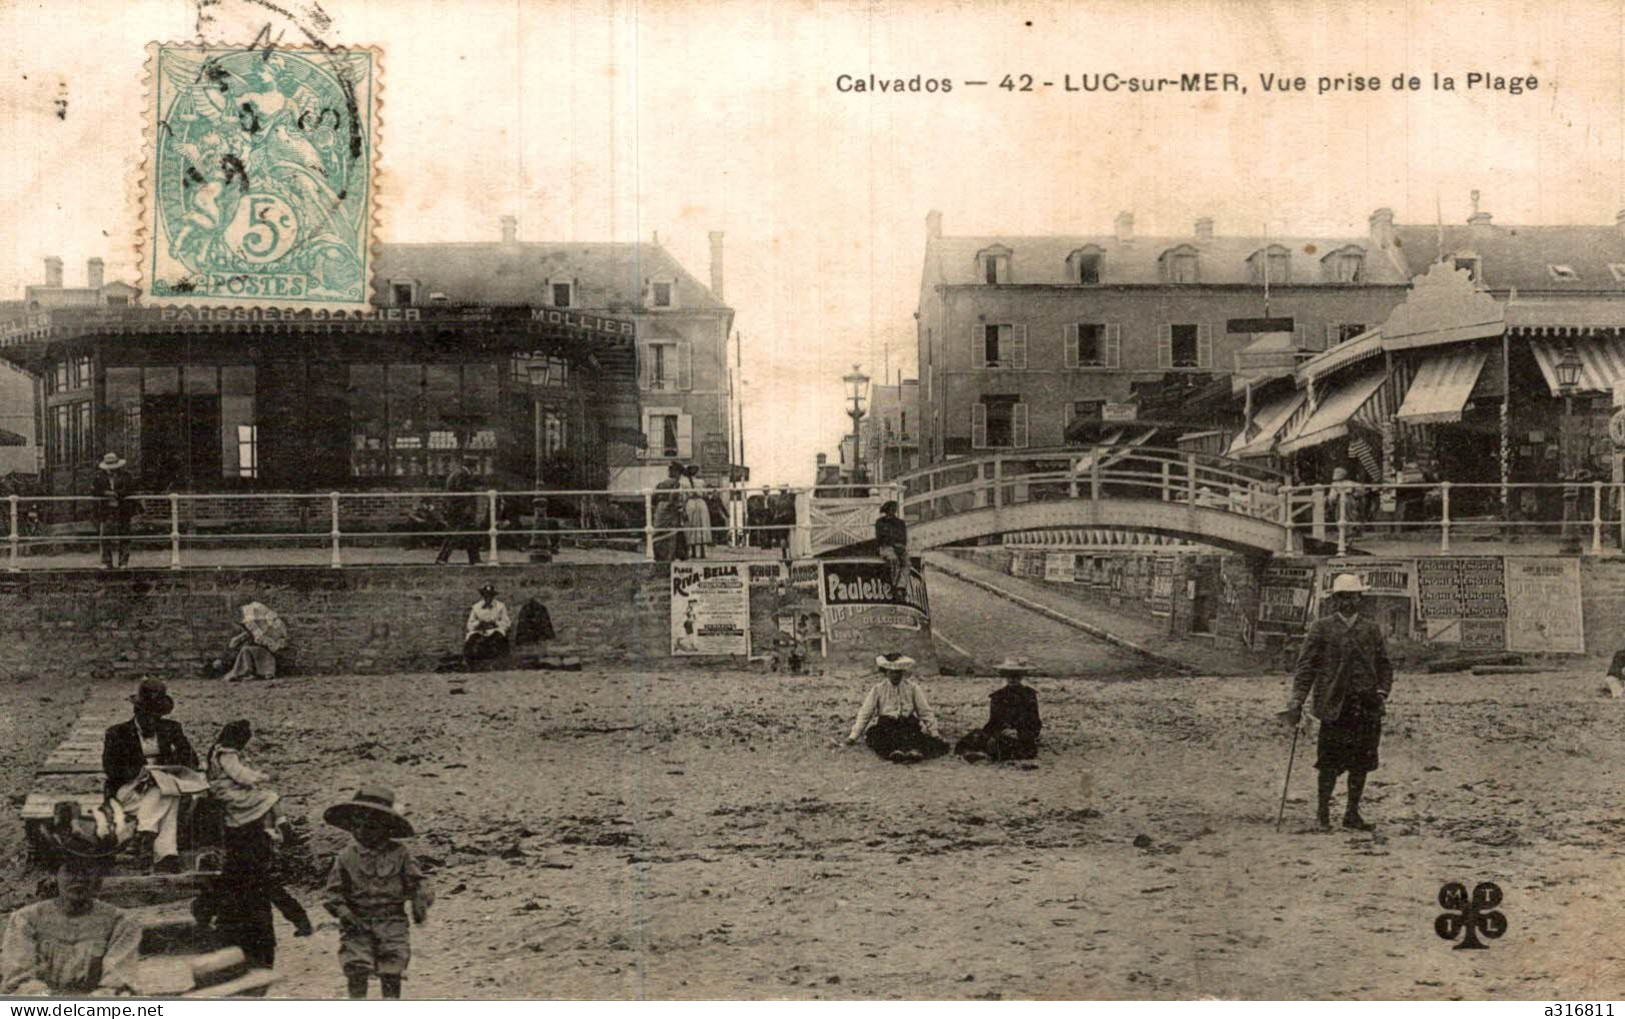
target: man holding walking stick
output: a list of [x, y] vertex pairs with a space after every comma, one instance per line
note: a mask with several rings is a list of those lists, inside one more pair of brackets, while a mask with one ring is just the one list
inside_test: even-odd
[[1319, 773], [1317, 821], [1321, 830], [1330, 830], [1330, 802], [1338, 775], [1347, 771], [1347, 803], [1342, 825], [1349, 830], [1370, 831], [1375, 827], [1362, 818], [1359, 807], [1368, 773], [1378, 767], [1378, 750], [1386, 700], [1392, 688], [1393, 672], [1382, 633], [1375, 623], [1361, 616], [1361, 597], [1368, 589], [1356, 575], [1346, 573], [1335, 577], [1330, 595], [1330, 611], [1310, 626], [1297, 661], [1292, 699], [1282, 717], [1296, 727], [1301, 721], [1303, 704], [1313, 694], [1312, 712], [1320, 723], [1317, 766]]

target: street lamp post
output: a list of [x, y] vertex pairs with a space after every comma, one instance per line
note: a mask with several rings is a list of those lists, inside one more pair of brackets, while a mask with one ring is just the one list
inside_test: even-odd
[[1579, 490], [1576, 484], [1577, 472], [1572, 448], [1574, 443], [1573, 405], [1583, 365], [1572, 343], [1566, 343], [1561, 359], [1553, 366], [1560, 390], [1564, 398], [1564, 414], [1560, 447], [1560, 468], [1564, 485], [1563, 491], [1562, 546], [1564, 552], [1575, 552], [1579, 550], [1579, 539], [1574, 527], [1578, 511]]
[[854, 364], [852, 373], [843, 377], [851, 407], [847, 411], [853, 422], [853, 460], [852, 483], [855, 488], [860, 482], [862, 457], [861, 448], [860, 422], [865, 413], [864, 403], [867, 396], [867, 389], [870, 378], [862, 373], [859, 365]]
[[[533, 492], [540, 493], [543, 482], [543, 466], [545, 446], [544, 410], [543, 397], [550, 382], [552, 366], [550, 360], [544, 360], [541, 365], [532, 364], [527, 368], [533, 406], [534, 443]], [[540, 494], [533, 494], [532, 499], [533, 520], [528, 555], [531, 562], [549, 562], [552, 558], [551, 542], [542, 532], [547, 523], [548, 500]]]

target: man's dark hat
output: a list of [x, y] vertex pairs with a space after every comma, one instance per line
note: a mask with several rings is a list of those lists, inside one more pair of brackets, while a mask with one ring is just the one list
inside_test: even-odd
[[155, 679], [143, 679], [140, 684], [136, 693], [130, 696], [129, 700], [138, 708], [160, 716], [167, 715], [173, 711], [174, 701], [167, 693], [167, 687], [162, 681]]
[[390, 838], [409, 838], [415, 834], [412, 824], [394, 808], [394, 791], [387, 785], [362, 786], [351, 801], [329, 807], [324, 813], [324, 821], [336, 827], [352, 832], [361, 826], [365, 820], [381, 821]]
[[494, 596], [497, 592], [497, 590], [492, 583], [486, 583], [481, 586], [478, 591], [481, 595], [489, 594]]

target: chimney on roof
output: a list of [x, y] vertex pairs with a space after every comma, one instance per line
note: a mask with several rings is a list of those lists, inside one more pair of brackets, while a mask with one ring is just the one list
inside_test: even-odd
[[929, 240], [941, 239], [942, 234], [942, 213], [937, 210], [930, 210], [926, 217], [927, 235]]
[[1196, 219], [1194, 229], [1196, 240], [1202, 242], [1210, 242], [1213, 238], [1213, 228], [1214, 222], [1212, 218], [1208, 217]]
[[90, 258], [87, 263], [86, 279], [88, 288], [100, 290], [105, 284], [104, 263], [102, 258]]
[[501, 229], [502, 243], [506, 245], [517, 245], [517, 218], [512, 215], [501, 216]]
[[710, 271], [711, 291], [718, 301], [722, 301], [724, 280], [723, 269], [723, 241], [724, 235], [722, 231], [713, 231], [708, 234], [710, 245]]
[[1115, 217], [1115, 232], [1118, 242], [1127, 242], [1132, 240], [1134, 219], [1133, 214], [1127, 211], [1122, 211]]
[[1490, 213], [1479, 210], [1480, 191], [1472, 190], [1471, 197], [1472, 212], [1468, 219], [1468, 223], [1475, 228], [1475, 233], [1490, 227], [1492, 222], [1492, 217]]
[[1384, 249], [1392, 247], [1394, 239], [1394, 214], [1391, 209], [1385, 207], [1376, 209], [1369, 217], [1369, 232], [1371, 245], [1375, 248]]
[[49, 256], [44, 259], [45, 267], [45, 286], [53, 288], [61, 288], [63, 284], [63, 260], [58, 256]]

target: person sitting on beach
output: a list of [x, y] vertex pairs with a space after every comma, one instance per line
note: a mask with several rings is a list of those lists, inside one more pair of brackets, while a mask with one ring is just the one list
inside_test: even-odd
[[950, 746], [938, 736], [936, 719], [923, 691], [915, 682], [906, 678], [915, 663], [911, 658], [890, 652], [875, 659], [877, 667], [886, 677], [869, 690], [846, 742], [853, 745], [861, 736], [876, 754], [898, 763], [912, 763], [946, 754]]
[[242, 754], [253, 734], [250, 722], [244, 718], [226, 723], [209, 752], [206, 767], [211, 794], [226, 810], [225, 824], [228, 829], [259, 823], [275, 842], [283, 839], [283, 824], [276, 808], [281, 798], [279, 793], [269, 788], [270, 775], [251, 766], [243, 759]]
[[0, 938], [0, 995], [51, 995], [110, 994], [132, 991], [143, 927], [128, 912], [96, 898], [108, 866], [105, 858], [95, 855], [80, 855], [67, 851], [57, 873], [57, 896], [13, 911]]
[[107, 728], [104, 738], [103, 761], [105, 795], [137, 818], [137, 858], [154, 872], [180, 872], [177, 837], [181, 797], [208, 789], [207, 779], [196, 771], [199, 761], [180, 724], [165, 717], [175, 705], [162, 681], [147, 678], [129, 699], [134, 706], [132, 719]]
[[465, 662], [471, 667], [480, 662], [502, 658], [510, 653], [509, 632], [512, 624], [506, 605], [495, 598], [496, 590], [489, 582], [480, 588], [481, 600], [473, 605], [467, 620], [464, 653]]
[[1023, 677], [1037, 671], [1025, 658], [1007, 658], [995, 667], [995, 672], [1006, 680], [1006, 685], [991, 692], [989, 720], [983, 727], [968, 734], [958, 742], [954, 751], [972, 764], [986, 759], [996, 762], [1033, 759], [1037, 756], [1039, 736], [1042, 728], [1036, 691], [1023, 684]]
[[288, 645], [288, 636], [286, 626], [276, 612], [262, 603], [252, 601], [242, 605], [240, 629], [228, 645], [228, 655], [234, 656], [232, 665], [222, 678], [232, 682], [250, 679], [271, 679], [276, 677], [278, 664], [276, 655]]

